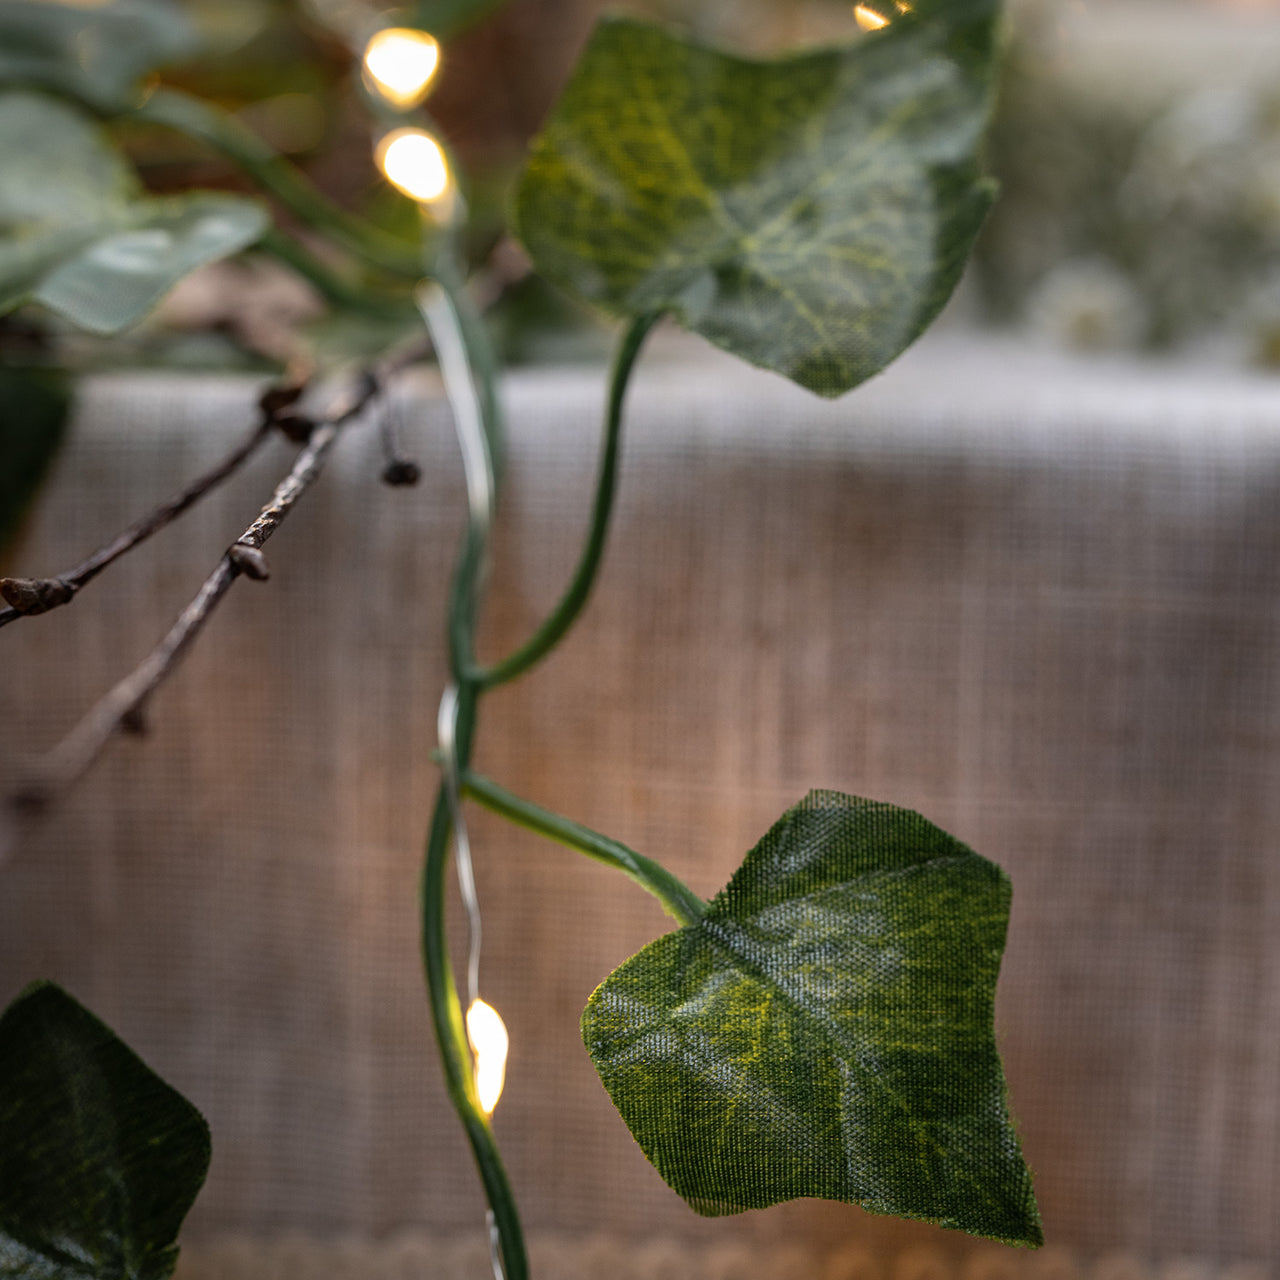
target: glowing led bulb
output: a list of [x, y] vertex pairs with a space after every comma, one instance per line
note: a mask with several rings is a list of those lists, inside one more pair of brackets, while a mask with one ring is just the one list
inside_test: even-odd
[[403, 109], [415, 105], [424, 98], [440, 62], [440, 50], [437, 41], [428, 33], [408, 28], [386, 28], [376, 33], [368, 42], [363, 57], [364, 68], [377, 90], [392, 104]]
[[859, 4], [854, 7], [854, 15], [859, 27], [864, 31], [872, 31], [881, 29], [889, 25], [889, 20], [876, 10], [866, 5]]
[[376, 160], [385, 177], [402, 192], [420, 203], [428, 204], [440, 200], [451, 189], [451, 177], [444, 152], [434, 137], [422, 130], [404, 127], [385, 136], [377, 147]]
[[475, 1061], [475, 1086], [481, 1106], [487, 1116], [492, 1114], [502, 1093], [509, 1042], [508, 1034], [500, 1015], [489, 1005], [478, 998], [471, 1005], [466, 1014], [466, 1027]]

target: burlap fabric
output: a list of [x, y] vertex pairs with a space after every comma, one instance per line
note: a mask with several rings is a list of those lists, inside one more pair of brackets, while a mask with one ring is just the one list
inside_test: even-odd
[[[578, 630], [544, 667], [485, 704], [476, 765], [507, 786], [662, 859], [706, 896], [722, 888], [748, 847], [811, 787], [828, 787], [914, 807], [1011, 872], [1015, 899], [997, 1016], [1015, 1111], [1055, 1252], [1034, 1258], [835, 1205], [803, 1203], [708, 1223], [695, 1217], [646, 1164], [604, 1095], [578, 1039], [578, 1016], [595, 983], [668, 924], [652, 899], [615, 874], [479, 814], [472, 820], [486, 928], [482, 988], [511, 1028], [512, 1062], [496, 1126], [544, 1275], [923, 1280], [1215, 1273], [1280, 1256], [1280, 433], [1274, 383], [1163, 366], [1085, 365], [994, 344], [940, 339], [834, 406], [716, 356], [642, 363], [634, 389], [618, 518], [599, 591]], [[424, 374], [397, 399], [425, 480], [417, 490], [386, 490], [372, 432], [352, 430], [324, 478], [270, 545], [271, 583], [240, 583], [183, 669], [155, 701], [148, 738], [123, 742], [0, 874], [0, 999], [39, 976], [65, 983], [207, 1113], [216, 1145], [210, 1181], [189, 1223], [191, 1276], [485, 1276], [480, 1199], [434, 1065], [418, 966], [416, 875], [428, 808], [446, 580], [462, 515], [459, 468], [439, 392]], [[70, 611], [10, 627], [0, 638], [4, 770], [50, 742], [160, 634], [287, 463], [283, 441], [223, 491], [86, 591]], [[73, 439], [8, 570], [61, 569], [218, 455], [249, 424], [255, 385], [246, 380], [119, 375], [86, 384]], [[587, 508], [603, 383], [598, 373], [547, 370], [509, 379], [513, 448], [483, 649], [494, 657], [525, 636], [560, 589], [574, 560]]]

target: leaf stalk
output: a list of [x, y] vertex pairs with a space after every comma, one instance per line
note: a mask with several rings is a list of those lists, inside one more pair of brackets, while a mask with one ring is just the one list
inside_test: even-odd
[[678, 878], [659, 863], [596, 831], [514, 795], [486, 777], [467, 770], [461, 777], [462, 791], [485, 807], [516, 825], [561, 843], [603, 864], [620, 870], [657, 898], [667, 913], [685, 926], [697, 924], [707, 913], [709, 905]]
[[515, 679], [529, 670], [551, 651], [572, 627], [587, 602], [603, 556], [614, 499], [621, 448], [622, 410], [631, 373], [645, 339], [663, 313], [657, 312], [636, 318], [623, 336], [612, 371], [600, 465], [589, 528], [579, 563], [565, 592], [550, 614], [527, 642], [507, 658], [474, 674], [481, 688], [493, 688]]

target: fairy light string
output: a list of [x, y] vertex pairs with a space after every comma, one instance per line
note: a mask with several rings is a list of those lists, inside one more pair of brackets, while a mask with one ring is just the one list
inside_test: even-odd
[[[495, 510], [495, 471], [480, 398], [455, 298], [439, 283], [428, 277], [415, 290], [415, 301], [433, 344], [462, 457], [468, 512], [466, 572], [458, 574], [463, 597], [454, 601], [454, 610], [470, 616], [487, 572], [487, 548]], [[437, 711], [437, 735], [443, 795], [452, 831], [452, 846], [458, 886], [468, 925], [466, 1034], [473, 1058], [473, 1092], [486, 1121], [493, 1113], [503, 1088], [509, 1039], [500, 1014], [479, 996], [479, 971], [483, 930], [469, 833], [461, 795], [461, 754], [459, 741], [463, 691], [457, 677], [446, 686]], [[420, 206], [424, 216], [452, 231], [464, 215], [464, 205], [454, 183], [445, 149], [429, 131], [415, 126], [402, 126], [384, 135], [375, 143], [374, 158], [385, 179]], [[362, 57], [366, 87], [399, 112], [411, 109], [423, 100], [440, 64], [439, 46], [429, 34], [405, 28], [387, 28], [372, 36]], [[493, 1207], [485, 1215], [494, 1280], [507, 1280], [502, 1237]]]

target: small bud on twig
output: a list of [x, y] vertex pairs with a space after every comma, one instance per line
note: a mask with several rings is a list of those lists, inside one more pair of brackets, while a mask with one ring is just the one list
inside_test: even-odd
[[316, 424], [311, 418], [298, 414], [283, 414], [272, 418], [273, 424], [290, 440], [300, 445], [305, 444], [309, 441]]
[[245, 543], [236, 542], [228, 548], [227, 555], [232, 565], [242, 574], [254, 581], [267, 581], [270, 576], [270, 568], [267, 559], [261, 550]]
[[[380, 385], [377, 377], [363, 376], [357, 392], [339, 408], [331, 409], [319, 424], [290, 413], [282, 424], [277, 415], [300, 397], [290, 388], [273, 388], [261, 398], [262, 419], [248, 439], [213, 470], [169, 500], [73, 570], [55, 579], [0, 578], [0, 597], [10, 604], [0, 610], [0, 627], [26, 612], [40, 612], [73, 599], [78, 589], [119, 556], [168, 523], [242, 464], [276, 424], [306, 442], [252, 524], [226, 551], [201, 588], [146, 658], [108, 692], [45, 758], [41, 771], [7, 794], [0, 794], [0, 864], [11, 850], [17, 825], [47, 808], [59, 794], [78, 780], [117, 733], [145, 731], [143, 707], [151, 694], [168, 677], [239, 575], [261, 582], [269, 577], [269, 563], [259, 547], [271, 536], [318, 477], [342, 427], [365, 412]], [[401, 368], [411, 357], [404, 355], [392, 367]]]
[[51, 800], [51, 795], [48, 787], [37, 781], [29, 781], [20, 784], [11, 791], [6, 799], [11, 810], [18, 815], [26, 817], [38, 815], [47, 808]]
[[417, 463], [406, 459], [395, 459], [387, 463], [381, 475], [383, 482], [391, 486], [414, 486], [421, 480], [421, 469]]
[[46, 579], [18, 578], [6, 577], [0, 579], [0, 595], [8, 605], [20, 613], [29, 616], [35, 616], [68, 603], [75, 595], [75, 587], [60, 578]]
[[149, 725], [145, 713], [141, 707], [133, 707], [124, 713], [120, 720], [121, 731], [128, 735], [140, 737], [146, 736], [149, 731]]
[[301, 382], [297, 384], [273, 386], [264, 391], [259, 400], [259, 406], [266, 418], [274, 420], [280, 416], [284, 410], [296, 404], [303, 394], [304, 386]]

